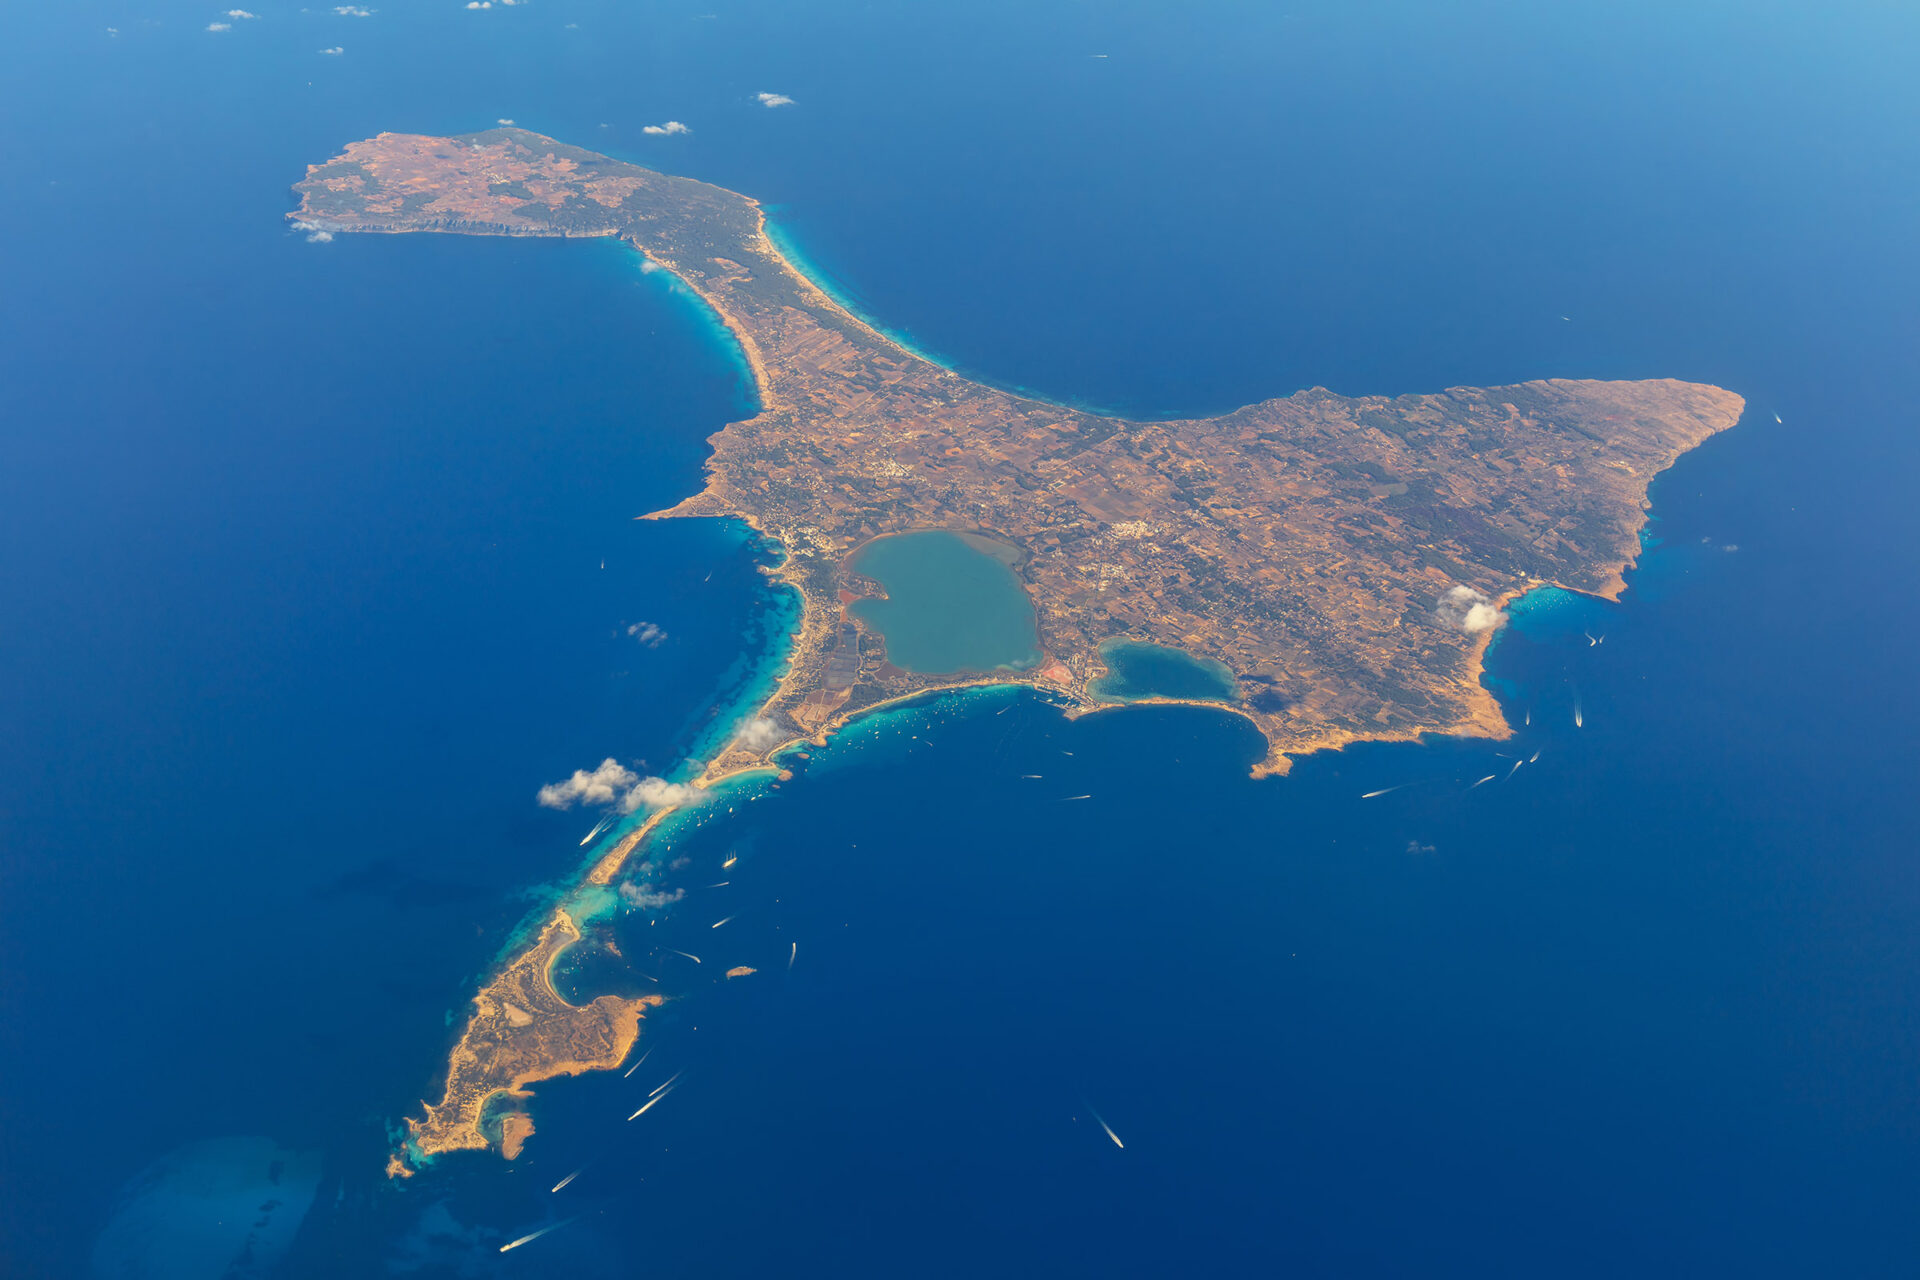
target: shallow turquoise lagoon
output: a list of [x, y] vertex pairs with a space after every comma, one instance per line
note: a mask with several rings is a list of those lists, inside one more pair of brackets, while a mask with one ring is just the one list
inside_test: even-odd
[[1096, 698], [1129, 701], [1155, 697], [1230, 702], [1239, 699], [1238, 683], [1231, 670], [1217, 661], [1197, 658], [1179, 649], [1137, 641], [1109, 641], [1101, 646], [1101, 653], [1109, 672], [1091, 683], [1089, 690]]
[[852, 569], [882, 584], [888, 597], [856, 600], [850, 611], [884, 637], [890, 661], [906, 671], [930, 675], [1025, 669], [1041, 658], [1034, 611], [1020, 580], [1009, 566], [1010, 548], [997, 555], [1001, 544], [944, 531], [929, 530], [890, 536], [869, 543], [854, 555]]

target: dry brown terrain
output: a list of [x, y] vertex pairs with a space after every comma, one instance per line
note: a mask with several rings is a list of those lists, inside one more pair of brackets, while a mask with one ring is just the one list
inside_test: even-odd
[[[1265, 771], [1284, 771], [1291, 756], [1363, 739], [1405, 739], [1429, 732], [1505, 735], [1508, 726], [1478, 677], [1489, 629], [1463, 626], [1467, 603], [1484, 600], [1480, 623], [1513, 595], [1545, 583], [1614, 597], [1637, 550], [1650, 481], [1682, 453], [1740, 418], [1743, 399], [1720, 388], [1674, 381], [1548, 381], [1384, 399], [1308, 390], [1207, 419], [1136, 423], [1056, 406], [977, 384], [922, 359], [860, 322], [795, 271], [768, 240], [758, 204], [734, 192], [609, 159], [517, 129], [497, 129], [456, 139], [382, 134], [309, 171], [294, 220], [333, 231], [623, 237], [681, 278], [718, 312], [741, 343], [759, 384], [762, 412], [715, 434], [706, 489], [658, 516], [732, 516], [745, 519], [786, 549], [782, 574], [805, 598], [789, 676], [764, 711], [790, 738], [818, 733], [867, 706], [940, 685], [998, 679], [1045, 685], [1076, 701], [1103, 669], [1097, 646], [1119, 637], [1154, 641], [1226, 664], [1242, 685], [1237, 709], [1267, 736]], [[1046, 658], [1027, 672], [961, 678], [918, 677], [887, 664], [883, 645], [846, 620], [847, 553], [878, 535], [928, 527], [988, 535], [1017, 548]], [[478, 1122], [488, 1096], [553, 1074], [619, 1061], [638, 1010], [571, 1010], [545, 984], [549, 934], [491, 983], [451, 1062], [447, 1100], [414, 1129], [420, 1153], [483, 1145]], [[763, 761], [766, 753], [735, 748], [710, 765], [714, 776]], [[507, 1005], [535, 1015], [520, 1026]]]

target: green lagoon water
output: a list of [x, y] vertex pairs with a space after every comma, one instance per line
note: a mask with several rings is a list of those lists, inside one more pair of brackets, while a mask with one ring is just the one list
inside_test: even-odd
[[1101, 653], [1110, 670], [1090, 685], [1089, 692], [1100, 699], [1130, 701], [1157, 697], [1230, 702], [1239, 700], [1238, 683], [1229, 668], [1215, 661], [1200, 659], [1175, 648], [1134, 641], [1108, 641], [1101, 646]]
[[1003, 557], [992, 553], [998, 544], [945, 531], [922, 531], [880, 538], [855, 553], [852, 569], [881, 583], [888, 598], [856, 600], [850, 611], [884, 637], [891, 663], [910, 672], [933, 675], [1027, 668], [1041, 657], [1034, 611], [1021, 582]]

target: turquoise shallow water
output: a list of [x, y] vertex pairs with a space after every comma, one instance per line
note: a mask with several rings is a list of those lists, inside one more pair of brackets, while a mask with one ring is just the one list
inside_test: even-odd
[[944, 531], [921, 531], [878, 539], [858, 550], [850, 567], [882, 584], [888, 596], [854, 601], [849, 610], [883, 635], [891, 663], [913, 673], [938, 675], [1024, 669], [1041, 658], [1033, 608], [1017, 575], [998, 558], [958, 535]]
[[1095, 680], [1088, 691], [1096, 697], [1120, 702], [1154, 697], [1214, 701], [1236, 701], [1239, 696], [1238, 683], [1229, 668], [1216, 661], [1200, 659], [1177, 649], [1141, 642], [1121, 641], [1103, 643], [1100, 653], [1110, 668], [1107, 674]]

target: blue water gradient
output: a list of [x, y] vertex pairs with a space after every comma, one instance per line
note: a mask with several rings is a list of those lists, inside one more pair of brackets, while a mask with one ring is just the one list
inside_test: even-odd
[[[218, 12], [167, 0], [23, 9], [0, 51], [8, 230], [0, 245], [0, 840], [0, 1271], [24, 1277], [217, 1274], [257, 1230], [254, 1274], [1167, 1275], [1198, 1270], [1342, 1275], [1905, 1274], [1920, 1244], [1910, 1207], [1920, 1186], [1920, 835], [1907, 799], [1920, 707], [1909, 660], [1920, 555], [1915, 396], [1920, 18], [1902, 6], [1366, 4], [1168, 6], [551, 3], [268, 11], [209, 33]], [[727, 522], [635, 522], [697, 488], [709, 433], [753, 410], [738, 356], [686, 295], [613, 243], [348, 236], [313, 244], [281, 224], [301, 167], [378, 130], [466, 131], [503, 119], [750, 193], [850, 302], [958, 370], [1144, 416], [1219, 410], [1312, 385], [1379, 395], [1552, 376], [1703, 378], [1741, 391], [1750, 413], [1654, 485], [1656, 526], [1623, 600], [1524, 600], [1489, 660], [1515, 739], [1356, 747], [1253, 782], [1260, 745], [1243, 720], [1194, 708], [1131, 708], [1070, 721], [1041, 699], [994, 689], [894, 707], [684, 816], [655, 854], [689, 895], [657, 915], [606, 903], [623, 955], [689, 950], [641, 1069], [540, 1085], [523, 1158], [451, 1157], [404, 1185], [380, 1176], [398, 1121], [428, 1095], [474, 986], [520, 925], [569, 883], [596, 815], [539, 809], [536, 788], [607, 757], [679, 777], [735, 728], [794, 617], [757, 538]], [[171, 1213], [286, 1185], [259, 1229]], [[623, 1118], [682, 1066], [682, 1084], [637, 1122]], [[628, 980], [585, 952], [568, 981]]]

